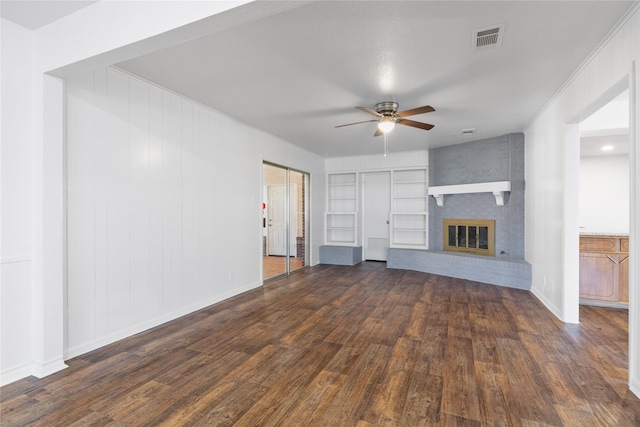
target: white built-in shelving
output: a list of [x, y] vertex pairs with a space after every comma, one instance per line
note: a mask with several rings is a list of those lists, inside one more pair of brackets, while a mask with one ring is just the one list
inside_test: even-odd
[[325, 213], [325, 245], [339, 245], [352, 246], [356, 245], [357, 233], [357, 216], [358, 204], [357, 175], [354, 171], [347, 173], [330, 173], [327, 177], [327, 210]]
[[426, 167], [416, 169], [398, 170], [392, 171], [392, 210], [390, 216], [390, 247], [397, 248], [428, 249], [428, 175]]

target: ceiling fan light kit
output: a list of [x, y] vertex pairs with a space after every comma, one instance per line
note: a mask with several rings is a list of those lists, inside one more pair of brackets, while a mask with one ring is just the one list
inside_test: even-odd
[[396, 121], [395, 120], [392, 116], [383, 116], [378, 123], [378, 129], [384, 133], [386, 133], [392, 130], [395, 126]]
[[396, 124], [404, 125], [425, 130], [431, 130], [435, 125], [405, 119], [405, 117], [436, 111], [432, 106], [424, 106], [398, 112], [399, 103], [392, 101], [386, 101], [375, 104], [375, 111], [366, 107], [354, 107], [360, 110], [377, 117], [376, 119], [335, 126], [341, 127], [370, 122], [377, 122], [377, 129], [373, 136], [378, 136], [389, 133], [394, 128]]

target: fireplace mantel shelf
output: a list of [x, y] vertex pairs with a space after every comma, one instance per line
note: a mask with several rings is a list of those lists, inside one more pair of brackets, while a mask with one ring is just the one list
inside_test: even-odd
[[433, 186], [428, 188], [428, 194], [433, 196], [435, 198], [437, 206], [443, 206], [444, 202], [444, 196], [451, 194], [460, 194], [481, 193], [488, 192], [493, 194], [496, 201], [496, 205], [500, 206], [504, 206], [504, 194], [510, 191], [510, 181], [499, 181], [495, 182], [488, 182], [468, 184]]

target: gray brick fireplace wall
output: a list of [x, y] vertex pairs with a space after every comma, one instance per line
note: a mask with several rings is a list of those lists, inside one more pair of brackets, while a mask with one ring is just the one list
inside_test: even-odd
[[[439, 207], [433, 198], [429, 197], [429, 250], [389, 249], [387, 267], [409, 269], [522, 289], [531, 289], [531, 267], [524, 259], [524, 135], [519, 132], [498, 137], [429, 150], [429, 186], [465, 184], [499, 181], [511, 181], [511, 191], [505, 197], [504, 206], [498, 206], [493, 195], [488, 193], [444, 195], [444, 206]], [[468, 255], [443, 252], [443, 222], [444, 218], [451, 219], [495, 219], [495, 257]]]
[[497, 258], [524, 259], [524, 135], [520, 132], [499, 137], [433, 149], [429, 153], [429, 185], [434, 186], [499, 181], [511, 181], [511, 191], [505, 199], [505, 206], [497, 206], [492, 193], [446, 195], [444, 199], [444, 206], [438, 207], [431, 196], [429, 202], [429, 249], [439, 251], [443, 250], [443, 218], [464, 219], [495, 219], [495, 254]]

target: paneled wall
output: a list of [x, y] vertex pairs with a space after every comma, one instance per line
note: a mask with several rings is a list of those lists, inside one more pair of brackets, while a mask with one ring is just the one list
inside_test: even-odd
[[[528, 127], [525, 132], [527, 143], [525, 150], [527, 192], [526, 217], [526, 257], [533, 267], [532, 291], [561, 319], [570, 322], [578, 322], [578, 252], [579, 216], [578, 204], [579, 148], [579, 135], [576, 131], [573, 142], [567, 136], [570, 126], [578, 128], [578, 124], [621, 92], [633, 78], [636, 82], [635, 93], [634, 88], [630, 88], [630, 100], [638, 98], [638, 81], [640, 74], [637, 62], [640, 58], [640, 11], [636, 5], [635, 10], [602, 44], [599, 48]], [[630, 164], [635, 163], [633, 143], [637, 143], [638, 128], [630, 130], [631, 145]], [[619, 86], [622, 81], [623, 86], [608, 99], [602, 100], [612, 88]], [[632, 187], [629, 192], [637, 194], [639, 188]], [[640, 367], [640, 351], [636, 355]], [[634, 233], [632, 223], [629, 233]], [[639, 110], [635, 109], [636, 121]]]
[[[261, 189], [262, 161], [269, 160], [312, 173], [316, 187], [324, 188], [324, 164], [319, 157], [236, 121], [229, 117], [114, 69], [104, 69], [68, 79], [67, 181], [68, 193], [68, 299], [67, 358], [261, 285]], [[321, 231], [321, 217], [312, 214], [312, 223], [316, 220]]]
[[[608, 92], [620, 85], [630, 85], [630, 104], [633, 117], [630, 129], [630, 249], [629, 358], [630, 388], [636, 395], [640, 395], [640, 307], [640, 290], [638, 269], [640, 265], [640, 247], [637, 242], [640, 234], [640, 189], [638, 175], [640, 164], [640, 151], [637, 145], [640, 140], [640, 110], [637, 106], [640, 96], [640, 7], [636, 3], [630, 14], [565, 85], [526, 129], [525, 165], [526, 191], [526, 257], [532, 266], [532, 292], [563, 321], [579, 322], [578, 255], [579, 215], [578, 210], [579, 142], [578, 123], [614, 97], [618, 92], [605, 99]], [[573, 138], [567, 136], [573, 133]]]
[[32, 178], [31, 142], [33, 125], [31, 121], [32, 107], [29, 101], [33, 94], [31, 76], [24, 71], [32, 66], [32, 34], [24, 28], [3, 19], [0, 26], [1, 34], [2, 67], [1, 78], [2, 101], [1, 140], [0, 243], [0, 385], [31, 374], [31, 317], [32, 221]]

